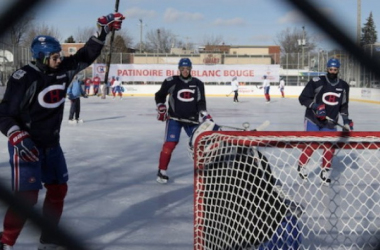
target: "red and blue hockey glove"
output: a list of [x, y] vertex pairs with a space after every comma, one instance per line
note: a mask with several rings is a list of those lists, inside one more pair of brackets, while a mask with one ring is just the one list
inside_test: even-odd
[[19, 157], [22, 160], [26, 162], [35, 162], [39, 160], [39, 152], [35, 145], [31, 139], [29, 134], [25, 131], [15, 131], [9, 135], [9, 141], [14, 147], [16, 153]]
[[346, 119], [343, 121], [344, 125], [346, 131], [351, 131], [355, 128], [353, 128], [354, 124], [352, 120], [350, 119]]
[[106, 35], [110, 32], [114, 30], [120, 30], [121, 28], [122, 22], [125, 18], [121, 13], [115, 12], [116, 13], [111, 13], [106, 16], [99, 17], [97, 22], [98, 30], [99, 28], [98, 34], [98, 38], [102, 40], [105, 40]]
[[158, 104], [157, 106], [157, 110], [158, 114], [157, 115], [157, 119], [160, 121], [166, 121], [167, 119], [167, 108], [165, 104]]
[[201, 111], [200, 114], [201, 118], [201, 122], [203, 122], [207, 120], [209, 120], [213, 122], [213, 120], [210, 114], [207, 113], [207, 111]]
[[313, 109], [315, 113], [315, 115], [318, 119], [323, 120], [327, 119], [326, 118], [326, 113], [325, 104], [319, 104], [321, 105], [315, 104], [313, 104]]

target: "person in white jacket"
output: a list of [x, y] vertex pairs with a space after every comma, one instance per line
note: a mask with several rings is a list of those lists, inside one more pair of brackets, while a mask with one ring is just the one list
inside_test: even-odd
[[233, 77], [232, 81], [231, 82], [231, 86], [233, 93], [234, 91], [234, 96], [233, 101], [235, 102], [239, 102], [238, 99], [238, 95], [239, 83], [237, 79], [237, 77]]

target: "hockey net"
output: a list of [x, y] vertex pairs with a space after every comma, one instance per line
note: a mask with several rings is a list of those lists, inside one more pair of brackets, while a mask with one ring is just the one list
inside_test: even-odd
[[[194, 249], [274, 249], [311, 249], [374, 249], [380, 246], [380, 132], [272, 132], [211, 131], [202, 133], [195, 141], [194, 152], [195, 179], [194, 184], [195, 191], [194, 204]], [[325, 150], [334, 150], [331, 169], [331, 184], [323, 185], [321, 178], [321, 164]], [[297, 167], [300, 155], [306, 147], [312, 147], [314, 151], [305, 167], [308, 174], [307, 181], [299, 177]]]

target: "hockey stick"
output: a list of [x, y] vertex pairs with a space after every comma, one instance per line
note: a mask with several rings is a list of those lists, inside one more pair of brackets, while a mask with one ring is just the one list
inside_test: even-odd
[[342, 128], [344, 132], [348, 132], [351, 130], [349, 130], [343, 125], [337, 122], [333, 119], [327, 116], [326, 115], [326, 119], [331, 122], [335, 125], [336, 125]]
[[231, 91], [228, 95], [225, 96], [228, 97], [235, 91]]
[[[111, 35], [109, 50], [109, 52], [106, 59], [106, 69], [104, 81], [104, 86], [103, 93], [101, 99], [105, 99], [106, 97], [106, 91], [108, 87], [107, 88], [108, 81], [108, 77], [110, 68], [112, 51], [112, 47], [114, 39], [115, 34], [115, 30], [113, 28]], [[115, 0], [115, 12], [118, 12], [119, 6], [119, 0]]]
[[[243, 123], [243, 128], [234, 127], [230, 126], [216, 124], [222, 128], [227, 128], [242, 131], [261, 131], [268, 127], [270, 125], [270, 121], [267, 120], [265, 121], [255, 129], [251, 130], [247, 129], [249, 128], [249, 123]], [[200, 122], [190, 120], [181, 118], [171, 117], [169, 119], [181, 122], [189, 123], [194, 124], [200, 124]]]

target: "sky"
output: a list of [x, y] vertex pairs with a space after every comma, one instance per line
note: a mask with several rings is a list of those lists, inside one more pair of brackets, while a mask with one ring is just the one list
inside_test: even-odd
[[[326, 49], [335, 45], [318, 29], [285, 0], [195, 0], [184, 2], [169, 0], [120, 0], [119, 11], [125, 15], [126, 19], [123, 24], [123, 30], [133, 38], [133, 44], [140, 42], [141, 24], [139, 20], [142, 19], [142, 31], [143, 41], [147, 32], [164, 28], [176, 35], [179, 40], [201, 46], [210, 38], [221, 37], [226, 45], [278, 45], [278, 34], [289, 28], [296, 28], [301, 30], [304, 26], [307, 33], [315, 35], [321, 39], [319, 47]], [[55, 28], [63, 35], [60, 39], [64, 40], [77, 32], [79, 28], [85, 28], [94, 26], [98, 17], [113, 12], [115, 6], [114, 1], [94, 0], [51, 0], [43, 7], [36, 10], [36, 21]], [[357, 24], [357, 0], [312, 0], [319, 9], [330, 16], [354, 38], [356, 38]], [[361, 0], [361, 25], [365, 23], [371, 11], [377, 28], [380, 28], [380, 0]], [[8, 3], [13, 0], [0, 0], [0, 9]]]

